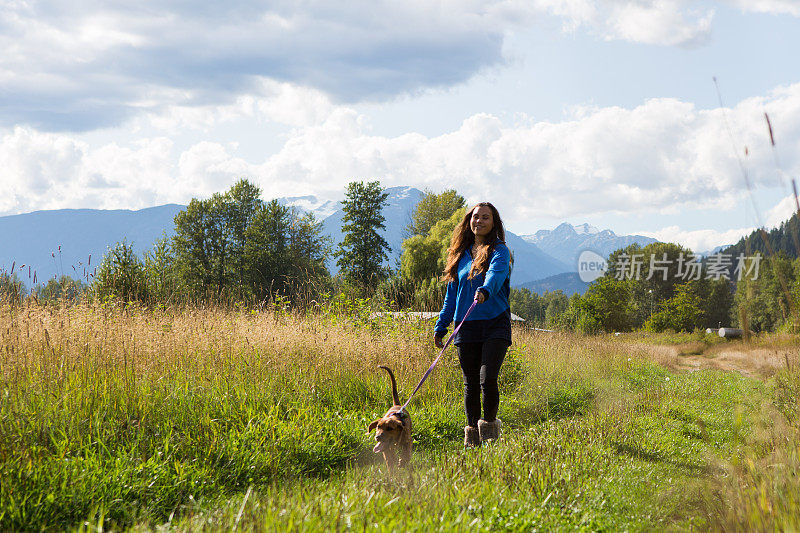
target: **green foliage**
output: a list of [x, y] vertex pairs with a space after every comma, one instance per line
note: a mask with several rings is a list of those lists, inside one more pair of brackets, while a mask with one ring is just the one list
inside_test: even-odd
[[350, 182], [347, 187], [346, 195], [342, 208], [344, 212], [342, 229], [344, 237], [336, 254], [338, 266], [345, 277], [365, 287], [372, 288], [376, 287], [379, 281], [387, 277], [388, 269], [382, 265], [388, 258], [389, 245], [378, 231], [385, 228], [382, 211], [388, 197], [378, 181], [368, 182]]
[[443, 273], [446, 265], [447, 251], [454, 228], [458, 225], [465, 213], [464, 209], [458, 209], [446, 219], [440, 220], [434, 224], [426, 235], [416, 235], [405, 240], [402, 245], [403, 249], [400, 271], [404, 278], [416, 281], [420, 281], [440, 277]]
[[642, 247], [635, 243], [611, 253], [609, 257], [609, 270], [605, 275], [624, 282], [629, 294], [629, 300], [626, 312], [628, 316], [628, 329], [641, 327], [654, 310], [657, 304], [673, 297], [677, 285], [683, 282], [691, 274], [686, 265], [691, 259], [692, 251], [674, 243], [662, 243], [658, 242]]
[[724, 250], [723, 253], [730, 254], [735, 258], [740, 254], [751, 255], [757, 253], [767, 256], [781, 253], [792, 260], [800, 257], [800, 220], [795, 212], [790, 218], [768, 232], [761, 229], [754, 230], [751, 234], [741, 239], [734, 245]]
[[589, 332], [599, 328], [607, 332], [630, 331], [633, 326], [633, 302], [631, 298], [630, 286], [628, 282], [615, 279], [611, 277], [601, 277], [590, 286], [581, 300], [579, 306], [580, 314], [578, 318], [581, 330]]
[[706, 320], [705, 314], [702, 308], [703, 303], [698, 295], [694, 290], [691, 281], [678, 286], [675, 295], [659, 305], [659, 310], [651, 316], [645, 325], [645, 329], [658, 332], [667, 330], [680, 331], [692, 331], [702, 327]]
[[153, 300], [165, 303], [181, 296], [181, 291], [177, 273], [175, 257], [172, 251], [172, 241], [165, 235], [154, 243], [153, 247], [144, 254], [143, 264], [148, 288], [147, 292]]
[[448, 219], [457, 211], [462, 210], [465, 206], [465, 199], [453, 189], [448, 189], [438, 195], [427, 189], [423, 197], [418, 203], [413, 214], [411, 223], [406, 227], [406, 231], [409, 237], [419, 236], [426, 237], [430, 231], [439, 221]]
[[322, 235], [322, 223], [317, 221], [311, 213], [301, 215], [295, 208], [281, 206], [275, 199], [268, 203], [259, 207], [247, 231], [247, 244], [244, 250], [245, 263], [247, 267], [245, 282], [250, 294], [261, 300], [271, 294], [282, 293], [297, 295], [319, 280], [328, 276], [325, 261], [330, 251], [330, 239]]
[[15, 273], [11, 274], [2, 270], [0, 273], [0, 303], [10, 303], [16, 305], [21, 304], [27, 294], [27, 290], [23, 281], [19, 279], [18, 275]]
[[301, 282], [311, 284], [328, 274], [324, 264], [330, 250], [330, 240], [322, 235], [321, 223], [317, 222], [312, 214], [301, 214], [295, 209], [282, 206], [275, 200], [266, 203], [261, 200], [258, 187], [242, 179], [224, 194], [215, 194], [207, 200], [193, 199], [187, 207], [175, 217], [175, 235], [170, 243], [162, 243], [152, 253], [153, 264], [174, 267], [174, 277], [159, 281], [159, 288], [175, 283], [190, 296], [212, 296], [232, 295], [243, 299], [260, 301], [279, 293], [295, 294], [303, 290]]
[[542, 297], [526, 288], [517, 289], [512, 287], [509, 299], [511, 311], [526, 320], [527, 324], [536, 327], [551, 329], [562, 329], [569, 328], [566, 315], [569, 305], [569, 299], [561, 290], [547, 291]]
[[[774, 330], [785, 323], [792, 322], [792, 310], [797, 308], [799, 284], [800, 260], [790, 260], [784, 253], [761, 260], [758, 278], [754, 280], [747, 277], [738, 282], [734, 302], [733, 323], [739, 327], [745, 327], [757, 332]], [[748, 325], [743, 324], [742, 318], [746, 318]]]
[[202, 294], [210, 290], [216, 297], [226, 293], [236, 293], [243, 289], [247, 275], [244, 252], [247, 245], [247, 234], [252, 220], [263, 203], [259, 198], [260, 190], [246, 180], [241, 180], [224, 194], [216, 193], [206, 200], [193, 199], [184, 211], [175, 216], [175, 234], [172, 245], [175, 256], [178, 276], [190, 294]]
[[97, 270], [92, 286], [94, 293], [101, 301], [112, 300], [119, 300], [123, 302], [136, 301], [143, 301], [149, 298], [147, 278], [143, 262], [137, 257], [131, 245], [124, 241], [109, 248], [103, 258]]
[[62, 302], [73, 303], [78, 303], [89, 288], [79, 280], [76, 280], [68, 276], [62, 276], [58, 279], [53, 278], [43, 285], [39, 284], [34, 288], [34, 292], [38, 301], [44, 303], [58, 303]]

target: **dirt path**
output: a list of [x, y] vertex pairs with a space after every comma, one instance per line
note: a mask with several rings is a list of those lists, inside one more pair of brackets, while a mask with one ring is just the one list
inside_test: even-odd
[[694, 371], [705, 369], [714, 369], [738, 372], [746, 376], [755, 377], [766, 377], [787, 366], [787, 360], [797, 361], [797, 350], [785, 349], [772, 349], [748, 347], [744, 345], [732, 346], [718, 345], [707, 349], [700, 354], [682, 355], [680, 346], [667, 347], [671, 349], [671, 360], [669, 366], [677, 370]]
[[748, 345], [742, 342], [735, 342], [708, 346], [701, 342], [676, 345], [646, 345], [635, 343], [628, 344], [629, 352], [641, 354], [674, 371], [687, 371], [691, 372], [707, 369], [713, 369], [738, 372], [743, 375], [753, 377], [768, 377], [778, 370], [787, 366], [787, 361], [794, 365], [798, 364], [800, 348], [789, 346], [771, 348]]

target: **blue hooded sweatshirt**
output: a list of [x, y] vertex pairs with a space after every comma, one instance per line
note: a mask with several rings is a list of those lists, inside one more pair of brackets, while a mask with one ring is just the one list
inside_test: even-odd
[[457, 270], [458, 282], [448, 282], [444, 303], [434, 328], [435, 336], [442, 337], [446, 335], [448, 327], [453, 320], [454, 316], [457, 323], [461, 321], [474, 300], [475, 291], [480, 289], [486, 296], [484, 303], [476, 305], [467, 321], [492, 319], [509, 310], [510, 276], [510, 251], [506, 244], [497, 240], [492, 254], [487, 272], [477, 275], [472, 279], [468, 279], [469, 273], [472, 267], [472, 257], [469, 248], [464, 251], [459, 261]]

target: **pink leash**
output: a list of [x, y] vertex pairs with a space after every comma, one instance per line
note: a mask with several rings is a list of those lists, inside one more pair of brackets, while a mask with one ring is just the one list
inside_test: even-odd
[[477, 304], [477, 300], [474, 300], [472, 304], [467, 311], [463, 319], [454, 330], [444, 345], [440, 353], [423, 376], [418, 384], [409, 397], [405, 404], [401, 407], [400, 412], [404, 412], [413, 397], [429, 376], [441, 358], [459, 330]]

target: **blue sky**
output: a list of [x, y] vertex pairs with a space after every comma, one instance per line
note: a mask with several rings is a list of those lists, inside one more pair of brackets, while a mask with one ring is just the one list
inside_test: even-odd
[[[733, 241], [759, 222], [772, 226], [791, 215], [788, 179], [800, 171], [800, 0], [730, 0], [710, 3], [675, 0], [548, 0], [480, 2], [231, 2], [201, 9], [193, 2], [73, 3], [14, 1], [0, 5], [0, 166], [0, 215], [70, 207], [134, 209], [211, 195], [245, 176], [262, 186], [265, 198], [306, 194], [338, 199], [351, 179], [380, 179], [385, 186], [406, 185], [437, 190], [454, 186], [471, 201], [493, 200], [514, 232], [529, 233], [568, 221], [680, 242], [699, 251]], [[766, 110], [772, 118], [777, 145], [771, 150], [763, 117]], [[746, 192], [739, 158], [752, 184], [752, 198]], [[716, 75], [725, 107], [720, 107], [712, 77]]]

